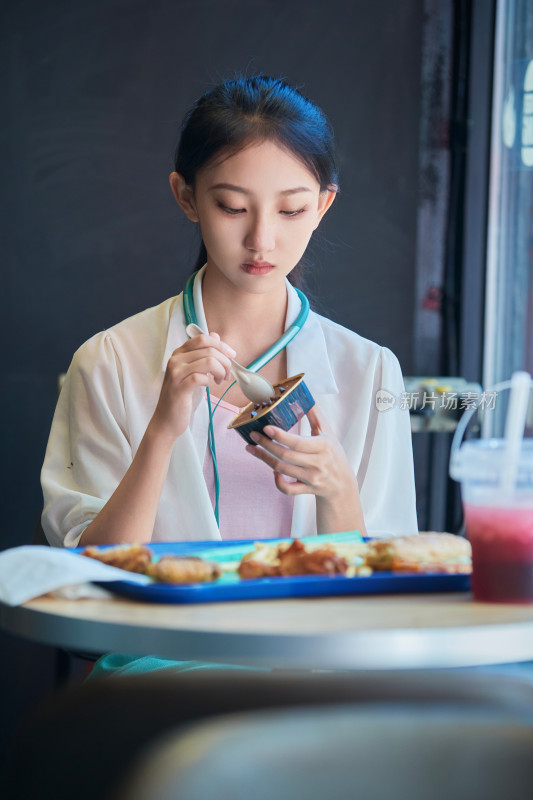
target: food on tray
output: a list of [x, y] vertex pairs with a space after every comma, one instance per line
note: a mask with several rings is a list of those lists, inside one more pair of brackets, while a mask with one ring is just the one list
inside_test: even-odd
[[129, 571], [148, 575], [157, 582], [181, 584], [212, 581], [220, 577], [222, 571], [219, 565], [194, 556], [187, 556], [165, 555], [153, 563], [151, 550], [143, 545], [121, 545], [108, 548], [88, 547], [83, 550], [81, 554], [109, 565]]
[[148, 566], [147, 574], [157, 582], [183, 584], [187, 583], [208, 582], [213, 581], [220, 577], [222, 571], [217, 563], [206, 561], [197, 557], [183, 557], [172, 555], [162, 556], [158, 561]]
[[279, 555], [281, 575], [322, 574], [345, 574], [348, 567], [347, 561], [341, 556], [336, 555], [333, 547], [325, 546], [319, 549], [309, 550], [298, 540], [294, 540], [290, 547]]
[[343, 574], [348, 577], [357, 576], [363, 577], [379, 571], [454, 573], [471, 573], [471, 548], [467, 540], [453, 534], [429, 532], [410, 536], [374, 539], [368, 542], [336, 543], [321, 541], [322, 537], [317, 537], [316, 543], [304, 544], [298, 540], [273, 545], [257, 542], [254, 550], [242, 557], [238, 572], [241, 578], [250, 578], [305, 574]]
[[372, 540], [367, 544], [366, 564], [374, 570], [381, 571], [399, 571], [461, 573], [467, 574], [471, 572], [471, 547], [469, 542], [460, 536], [444, 533], [427, 532], [416, 535]]
[[278, 552], [277, 564], [262, 563], [254, 558], [247, 559], [243, 558], [238, 570], [240, 577], [245, 578], [272, 576], [318, 574], [345, 574], [348, 567], [346, 560], [338, 556], [331, 547], [324, 547], [310, 551], [298, 540], [294, 540], [289, 547]]
[[138, 573], [146, 573], [148, 567], [152, 560], [152, 553], [145, 545], [122, 545], [101, 549], [97, 547], [90, 546], [85, 548], [81, 554], [99, 561], [111, 566]]
[[237, 571], [241, 578], [273, 577], [278, 576], [319, 574], [329, 575], [336, 574], [353, 575], [363, 563], [362, 555], [366, 547], [365, 543], [338, 544], [320, 541], [321, 537], [317, 537], [317, 542], [312, 544], [303, 544], [299, 539], [274, 545], [255, 543], [255, 550], [243, 556]]
[[250, 403], [242, 409], [229, 425], [228, 429], [235, 429], [249, 444], [255, 444], [249, 434], [255, 431], [262, 432], [265, 426], [273, 425], [287, 431], [296, 424], [301, 417], [313, 406], [315, 402], [304, 381], [301, 373], [274, 385], [274, 396], [264, 403]]
[[172, 584], [206, 583], [216, 581], [224, 573], [237, 572], [241, 579], [306, 575], [338, 575], [363, 577], [381, 571], [430, 573], [467, 574], [471, 572], [471, 547], [466, 539], [452, 534], [428, 532], [409, 536], [374, 539], [369, 541], [331, 542], [326, 535], [316, 537], [312, 542], [295, 539], [272, 543], [255, 541], [254, 549], [245, 554], [240, 561], [217, 563], [196, 556], [164, 555], [154, 561], [152, 551], [144, 545], [123, 545], [105, 548], [86, 547], [81, 554], [112, 566], [148, 575], [156, 582]]
[[273, 564], [263, 561], [256, 557], [254, 559], [253, 554], [248, 554], [243, 557], [237, 568], [237, 571], [240, 577], [246, 579], [264, 577], [275, 577], [280, 575], [279, 563]]

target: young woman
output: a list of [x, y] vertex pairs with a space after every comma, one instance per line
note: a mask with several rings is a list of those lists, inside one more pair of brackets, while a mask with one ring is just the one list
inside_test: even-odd
[[[382, 388], [399, 397], [404, 381], [393, 353], [311, 311], [304, 320], [301, 298], [294, 288], [308, 242], [336, 197], [338, 182], [334, 161], [332, 133], [322, 112], [296, 90], [280, 80], [258, 76], [221, 83], [198, 100], [185, 119], [169, 186], [186, 217], [200, 226], [202, 243], [192, 295], [197, 320], [205, 335], [187, 338], [183, 293], [93, 336], [76, 352], [57, 405], [42, 473], [44, 499], [43, 527], [51, 544], [71, 547], [79, 544], [299, 536], [351, 530], [388, 535], [417, 532], [409, 413], [396, 407], [386, 412], [377, 411], [376, 392]], [[226, 425], [247, 401], [231, 378], [230, 357], [247, 365], [273, 345], [296, 319], [301, 330], [260, 371], [272, 384], [301, 371], [317, 404], [290, 433], [271, 427], [250, 447]], [[211, 403], [220, 489], [217, 516], [213, 455], [207, 443]]]

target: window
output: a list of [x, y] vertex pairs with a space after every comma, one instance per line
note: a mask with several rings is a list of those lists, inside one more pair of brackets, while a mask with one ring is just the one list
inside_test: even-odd
[[500, 0], [497, 5], [495, 48], [487, 250], [487, 280], [485, 322], [484, 385], [489, 386], [506, 379], [516, 370], [524, 369], [533, 374], [533, 5], [530, 0]]

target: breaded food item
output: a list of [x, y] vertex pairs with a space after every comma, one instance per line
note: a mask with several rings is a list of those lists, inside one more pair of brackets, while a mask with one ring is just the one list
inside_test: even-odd
[[244, 579], [264, 577], [275, 577], [280, 575], [279, 563], [278, 565], [269, 564], [253, 558], [245, 559], [244, 557], [237, 569], [239, 576]]
[[183, 557], [172, 555], [166, 555], [161, 557], [158, 561], [149, 565], [147, 574], [157, 582], [179, 584], [203, 582], [209, 582], [215, 580], [220, 577], [222, 571], [218, 563], [206, 561], [197, 557]]
[[427, 532], [411, 536], [396, 537], [387, 539], [377, 539], [369, 542], [367, 547], [366, 564], [374, 570], [379, 571], [405, 571], [424, 572], [471, 573], [471, 547], [469, 542], [460, 536], [444, 533]]
[[256, 542], [254, 550], [247, 553], [243, 556], [237, 568], [237, 572], [241, 578], [275, 577], [280, 575], [278, 554], [279, 550], [279, 545], [272, 545], [261, 542]]
[[144, 574], [147, 570], [152, 560], [152, 553], [150, 549], [143, 545], [123, 545], [102, 549], [91, 546], [85, 548], [81, 554], [99, 561], [108, 565], [129, 571]]
[[308, 550], [303, 543], [296, 538], [288, 548], [279, 554], [280, 575], [333, 574], [345, 574], [348, 567], [346, 560], [336, 554], [332, 546], [326, 546], [318, 549]]
[[212, 581], [220, 577], [222, 571], [219, 564], [207, 561], [195, 556], [183, 557], [172, 555], [164, 555], [156, 562], [152, 562], [153, 555], [151, 550], [143, 545], [122, 545], [104, 549], [96, 547], [87, 547], [81, 554], [115, 567], [130, 571], [148, 575], [158, 582], [181, 584]]
[[318, 574], [345, 574], [348, 568], [348, 563], [345, 558], [336, 553], [333, 545], [328, 544], [311, 549], [296, 538], [290, 543], [281, 543], [275, 546], [257, 543], [255, 551], [244, 555], [237, 570], [241, 578], [250, 578]]

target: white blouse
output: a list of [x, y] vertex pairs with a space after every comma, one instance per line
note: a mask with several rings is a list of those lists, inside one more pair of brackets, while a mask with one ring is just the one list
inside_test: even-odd
[[[75, 354], [60, 395], [52, 425], [41, 476], [44, 497], [43, 528], [51, 545], [75, 547], [83, 532], [109, 499], [130, 465], [157, 404], [166, 365], [172, 352], [187, 340], [181, 294], [129, 318], [89, 339]], [[399, 364], [392, 352], [311, 311], [302, 329], [287, 347], [288, 376], [304, 372], [306, 384], [343, 446], [356, 475], [367, 531], [372, 535], [403, 535], [417, 532], [412, 445], [408, 410], [400, 410], [399, 398], [404, 386]], [[221, 540], [203, 472], [207, 443], [208, 413], [205, 391], [199, 389], [189, 429], [175, 441], [156, 517], [152, 541]], [[294, 497], [291, 537], [316, 534], [315, 499], [311, 494]], [[286, 329], [296, 317], [301, 305], [297, 294], [287, 280], [288, 302]], [[201, 300], [201, 270], [193, 288], [198, 324], [208, 330]], [[381, 388], [397, 400], [379, 412], [375, 395]], [[306, 417], [300, 422], [301, 435], [311, 435]]]

